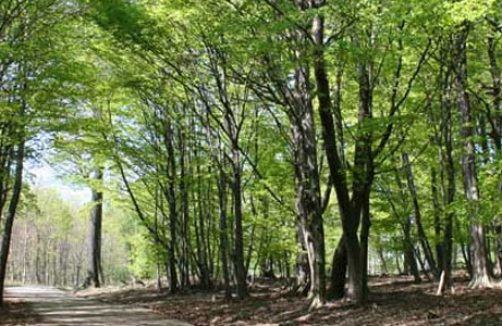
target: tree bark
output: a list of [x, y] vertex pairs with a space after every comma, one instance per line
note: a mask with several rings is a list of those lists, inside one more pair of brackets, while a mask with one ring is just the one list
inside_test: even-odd
[[309, 296], [312, 300], [312, 308], [323, 304], [326, 299], [325, 268], [324, 264], [325, 260], [324, 235], [320, 191], [320, 183], [317, 158], [317, 148], [312, 100], [309, 94], [310, 86], [308, 68], [297, 68], [295, 72], [295, 87], [294, 94], [295, 104], [290, 109], [289, 116], [291, 123], [294, 150], [295, 168], [295, 178], [296, 196], [295, 205], [299, 220], [300, 228], [300, 233], [303, 237], [303, 243], [307, 252], [309, 267], [309, 281], [310, 285]]
[[101, 285], [100, 273], [101, 267], [101, 251], [102, 223], [103, 193], [101, 188], [103, 180], [103, 172], [101, 167], [97, 167], [91, 173], [89, 178], [94, 184], [91, 185], [91, 200], [92, 206], [90, 212], [90, 225], [88, 259], [87, 278], [85, 282], [86, 287], [92, 285], [98, 289]]
[[224, 291], [226, 299], [231, 299], [231, 295], [230, 276], [228, 262], [228, 254], [229, 248], [227, 220], [227, 204], [226, 200], [227, 192], [226, 194], [227, 183], [225, 174], [221, 165], [220, 168], [218, 184], [219, 209], [220, 211], [219, 236], [220, 240], [220, 259], [222, 270], [224, 285]]
[[182, 214], [181, 233], [181, 238], [182, 242], [180, 259], [181, 283], [181, 288], [187, 288], [190, 283], [190, 266], [189, 262], [190, 248], [190, 227], [189, 229], [190, 222], [189, 201], [188, 184], [187, 180], [189, 176], [186, 170], [186, 158], [187, 154], [186, 147], [186, 134], [180, 130], [178, 131], [179, 153], [180, 176], [179, 185], [179, 190], [181, 194], [181, 210]]
[[169, 291], [172, 293], [176, 293], [178, 289], [178, 283], [176, 265], [176, 252], [175, 247], [177, 244], [177, 226], [178, 214], [176, 202], [176, 164], [174, 146], [174, 132], [170, 116], [166, 115], [164, 118], [164, 142], [167, 153], [167, 164], [166, 168], [167, 180], [167, 189], [164, 190], [165, 196], [168, 202], [169, 208], [169, 230], [168, 259], [168, 279]]
[[244, 260], [244, 249], [243, 230], [242, 225], [243, 221], [242, 206], [242, 182], [240, 152], [238, 146], [237, 139], [232, 139], [232, 164], [233, 178], [231, 186], [234, 199], [234, 234], [235, 238], [234, 245], [234, 264], [236, 280], [237, 296], [239, 299], [243, 299], [248, 296], [246, 280], [246, 274]]
[[[12, 231], [22, 189], [24, 168], [25, 144], [24, 126], [21, 126], [22, 131], [19, 139], [15, 156], [15, 161], [14, 182], [10, 201], [6, 215], [4, 219], [2, 240], [0, 250], [0, 305], [3, 305], [3, 299], [4, 285], [11, 241]], [[24, 110], [23, 115], [24, 117]]]
[[[443, 173], [446, 173], [446, 188], [442, 191], [445, 195], [443, 202], [443, 207], [448, 207], [454, 202], [456, 189], [455, 182], [455, 169], [453, 153], [453, 132], [451, 92], [451, 70], [449, 67], [444, 77], [444, 82], [446, 93], [441, 100], [442, 112], [443, 139], [444, 149], [440, 151]], [[447, 210], [445, 218], [443, 241], [441, 248], [442, 268], [444, 275], [444, 287], [439, 289], [440, 291], [451, 288], [453, 284], [452, 270], [453, 270], [452, 262], [453, 246], [453, 230], [454, 214], [451, 210]], [[444, 187], [443, 182], [441, 187]]]
[[342, 299], [345, 294], [345, 289], [347, 269], [347, 255], [345, 241], [343, 234], [339, 241], [336, 249], [333, 256], [329, 290], [328, 291], [328, 298], [332, 300]]
[[439, 279], [440, 273], [438, 272], [436, 263], [434, 259], [432, 251], [427, 236], [423, 227], [420, 208], [416, 189], [414, 179], [412, 168], [410, 163], [409, 158], [407, 153], [402, 153], [402, 160], [404, 169], [406, 173], [408, 187], [412, 200], [414, 212], [414, 217], [417, 228], [419, 238], [421, 246], [425, 256], [428, 266], [432, 271], [435, 278]]
[[468, 207], [468, 211], [470, 223], [469, 231], [470, 237], [470, 246], [472, 254], [472, 270], [473, 274], [470, 286], [475, 288], [491, 286], [491, 281], [488, 269], [486, 247], [485, 232], [485, 228], [479, 214], [479, 194], [476, 165], [475, 147], [474, 138], [476, 134], [474, 126], [474, 122], [469, 99], [467, 83], [467, 39], [470, 28], [469, 22], [464, 22], [462, 29], [456, 36], [456, 60], [457, 64], [455, 84], [456, 84], [457, 106], [461, 114], [462, 120], [462, 133], [464, 146], [462, 157], [462, 165], [464, 184], [464, 192]]
[[319, 104], [319, 112], [322, 129], [322, 137], [331, 176], [337, 196], [345, 239], [345, 244], [347, 252], [347, 257], [349, 281], [347, 296], [351, 299], [358, 303], [364, 303], [367, 299], [367, 294], [365, 288], [363, 272], [361, 266], [361, 248], [357, 233], [360, 219], [360, 213], [354, 209], [350, 200], [348, 186], [344, 168], [336, 147], [336, 141], [334, 121], [331, 109], [332, 105], [330, 95], [330, 86], [324, 56], [324, 18], [318, 15], [314, 17], [312, 24], [312, 34], [314, 41], [314, 46], [313, 59], [316, 84], [317, 88], [316, 93]]

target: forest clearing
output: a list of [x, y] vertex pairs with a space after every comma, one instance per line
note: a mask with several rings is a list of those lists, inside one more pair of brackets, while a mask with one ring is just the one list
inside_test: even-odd
[[[82, 324], [106, 315], [112, 324], [124, 322], [119, 310], [140, 309], [133, 324], [166, 322], [172, 318], [200, 325], [276, 324], [349, 325], [462, 325], [498, 323], [499, 286], [502, 273], [502, 0], [0, 0], [0, 318], [17, 318], [20, 323], [61, 323], [50, 314], [60, 315], [50, 291], [67, 310], [79, 314], [78, 301], [97, 309]], [[31, 297], [25, 302], [22, 292], [40, 288], [40, 303]], [[142, 299], [156, 303], [141, 308]]]

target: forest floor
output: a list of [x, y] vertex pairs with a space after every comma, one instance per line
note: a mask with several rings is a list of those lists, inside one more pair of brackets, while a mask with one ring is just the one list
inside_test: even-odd
[[259, 325], [264, 326], [321, 325], [354, 326], [372, 325], [379, 326], [421, 326], [432, 325], [481, 326], [502, 325], [502, 288], [478, 290], [467, 289], [467, 279], [457, 279], [455, 283], [455, 292], [440, 296], [435, 295], [437, 284], [430, 282], [415, 284], [407, 277], [370, 278], [370, 302], [365, 306], [359, 307], [347, 301], [340, 301], [329, 303], [321, 309], [310, 312], [308, 300], [288, 294], [287, 288], [279, 282], [272, 281], [255, 283], [251, 288], [251, 297], [243, 301], [225, 301], [220, 292], [203, 292], [197, 291], [175, 295], [156, 291], [154, 287], [137, 287], [115, 288], [111, 287], [83, 291], [73, 295], [68, 292], [50, 288], [21, 288], [7, 291], [7, 304], [0, 311], [0, 325], [116, 325], [183, 325], [171, 319], [180, 320], [198, 326], [242, 326]]
[[435, 293], [438, 283], [426, 282], [415, 284], [407, 277], [387, 277], [383, 278], [372, 278], [370, 282], [370, 303], [362, 307], [358, 307], [347, 301], [328, 303], [325, 307], [315, 311], [308, 311], [309, 304], [308, 300], [288, 295], [286, 288], [277, 282], [254, 284], [251, 288], [251, 296], [248, 300], [228, 302], [224, 300], [221, 293], [203, 293], [197, 292], [174, 295], [159, 293], [153, 288], [147, 288], [100, 289], [82, 293], [78, 295], [108, 303], [134, 304], [146, 307], [166, 317], [185, 321], [196, 326], [216, 325], [231, 326], [266, 325], [270, 326], [309, 325], [332, 325], [343, 326], [384, 325], [389, 326], [405, 325], [410, 326], [433, 325], [479, 326], [502, 325], [502, 289], [471, 290], [467, 288], [467, 279], [456, 279], [455, 292], [438, 297]]
[[33, 313], [30, 306], [28, 302], [20, 299], [7, 299], [4, 305], [0, 309], [0, 326], [9, 325], [31, 325], [36, 324], [37, 320], [37, 316]]

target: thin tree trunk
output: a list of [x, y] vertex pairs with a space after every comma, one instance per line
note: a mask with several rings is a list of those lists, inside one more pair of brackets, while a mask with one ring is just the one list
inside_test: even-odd
[[179, 129], [178, 133], [179, 151], [180, 179], [179, 184], [179, 191], [181, 194], [181, 210], [182, 214], [181, 233], [181, 238], [182, 242], [180, 260], [180, 269], [181, 273], [180, 277], [181, 281], [181, 287], [186, 289], [189, 285], [189, 261], [190, 243], [189, 224], [190, 226], [189, 217], [189, 202], [187, 184], [187, 180], [188, 176], [186, 172], [186, 151], [185, 147], [186, 137]]
[[228, 254], [229, 248], [228, 237], [227, 216], [226, 214], [227, 210], [226, 194], [227, 183], [225, 174], [221, 165], [220, 167], [218, 189], [219, 206], [220, 214], [219, 234], [220, 236], [220, 258], [222, 270], [224, 285], [224, 291], [226, 299], [231, 299], [231, 295], [230, 276], [228, 264]]
[[377, 249], [378, 257], [380, 261], [381, 276], [382, 275], [388, 275], [388, 269], [384, 253], [383, 248], [382, 246], [378, 246]]
[[434, 227], [436, 242], [435, 248], [436, 254], [436, 258], [438, 263], [442, 268], [443, 257], [442, 259], [443, 251], [441, 240], [440, 242], [441, 236], [441, 230], [442, 226], [441, 219], [441, 210], [439, 198], [437, 172], [435, 168], [431, 168], [431, 193], [433, 205]]
[[417, 258], [415, 255], [413, 240], [411, 237], [411, 220], [408, 216], [403, 226], [404, 240], [404, 256], [405, 268], [406, 272], [410, 272], [414, 277], [414, 283], [420, 283], [421, 279], [417, 264]]
[[42, 281], [40, 274], [40, 248], [41, 244], [40, 237], [38, 229], [36, 231], [36, 248], [35, 267], [35, 273], [36, 283], [41, 285]]
[[164, 118], [164, 142], [167, 153], [167, 165], [166, 170], [168, 181], [167, 189], [165, 189], [165, 195], [168, 202], [169, 210], [169, 230], [168, 259], [168, 279], [169, 291], [172, 293], [176, 293], [178, 289], [178, 283], [176, 267], [176, 252], [175, 247], [177, 243], [177, 217], [176, 192], [176, 162], [173, 141], [174, 143], [174, 133], [170, 118], [167, 114]]
[[402, 275], [403, 273], [403, 269], [401, 267], [399, 259], [400, 254], [401, 253], [396, 250], [395, 253], [395, 261], [396, 267], [398, 274], [398, 275]]
[[29, 240], [28, 233], [28, 224], [29, 223], [25, 222], [24, 232], [23, 247], [23, 264], [22, 281], [23, 285], [25, 285], [27, 280], [28, 266], [28, 238]]
[[233, 178], [231, 186], [234, 199], [234, 234], [235, 238], [234, 243], [234, 264], [237, 292], [237, 298], [242, 299], [248, 296], [244, 257], [244, 249], [243, 230], [242, 226], [243, 222], [242, 205], [242, 189], [240, 151], [238, 147], [237, 140], [233, 138], [232, 143], [232, 164]]
[[[453, 152], [453, 139], [452, 102], [452, 67], [450, 63], [447, 67], [441, 66], [439, 81], [442, 91], [440, 95], [441, 114], [440, 119], [440, 125], [442, 126], [441, 135], [436, 139], [440, 145], [439, 153], [440, 164], [440, 187], [443, 200], [443, 207], [448, 208], [453, 203], [455, 194], [455, 170]], [[445, 219], [443, 225], [444, 225], [443, 238], [438, 250], [438, 260], [441, 264], [443, 282], [438, 289], [438, 293], [441, 294], [447, 289], [452, 288], [453, 284], [452, 270], [453, 234], [453, 229], [454, 213], [449, 209], [445, 209], [444, 215]], [[438, 195], [435, 194], [437, 181], [436, 180], [435, 170], [432, 170], [432, 190], [435, 201]], [[445, 59], [449, 56], [448, 50], [443, 48], [441, 51], [442, 62], [449, 62]], [[439, 203], [434, 202], [436, 214], [440, 214], [439, 209]], [[435, 233], [439, 234], [438, 229]]]
[[[4, 284], [5, 280], [9, 253], [10, 249], [12, 232], [14, 222], [22, 189], [23, 179], [25, 148], [25, 143], [24, 126], [21, 126], [22, 130], [18, 140], [17, 151], [15, 157], [15, 163], [14, 182], [10, 201], [6, 215], [4, 219], [2, 240], [0, 250], [0, 305], [3, 305]], [[23, 108], [22, 116], [24, 116], [24, 106]]]
[[91, 187], [92, 205], [90, 212], [90, 222], [89, 245], [89, 249], [88, 254], [89, 254], [86, 284], [86, 286], [92, 285], [98, 289], [101, 285], [100, 275], [101, 263], [101, 246], [102, 224], [102, 210], [103, 194], [102, 190], [103, 174], [101, 167], [96, 167], [90, 176], [90, 180], [94, 183]]
[[409, 158], [407, 153], [402, 153], [403, 166], [406, 173], [407, 179], [407, 183], [409, 191], [411, 195], [413, 205], [415, 222], [416, 222], [419, 239], [420, 243], [426, 259], [428, 266], [432, 271], [435, 278], [439, 278], [439, 274], [427, 236], [423, 227], [420, 208], [416, 189], [414, 179], [412, 168], [410, 163]]

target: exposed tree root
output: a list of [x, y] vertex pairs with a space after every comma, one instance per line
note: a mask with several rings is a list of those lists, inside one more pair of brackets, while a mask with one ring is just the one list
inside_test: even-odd
[[485, 276], [481, 277], [476, 277], [471, 280], [468, 286], [471, 289], [478, 289], [493, 288], [497, 287], [495, 282], [488, 276]]
[[310, 305], [309, 307], [309, 311], [316, 310], [320, 309], [321, 308], [325, 305], [325, 301], [324, 303], [319, 296], [315, 296], [312, 300]]

